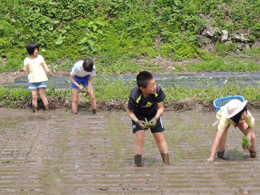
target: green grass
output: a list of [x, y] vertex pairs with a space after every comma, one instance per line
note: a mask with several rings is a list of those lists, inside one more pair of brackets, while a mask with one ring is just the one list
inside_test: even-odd
[[[255, 101], [260, 99], [260, 92], [259, 88], [249, 84], [246, 88], [240, 88], [244, 78], [239, 79], [235, 77], [233, 83], [228, 81], [225, 85], [221, 88], [214, 87], [213, 83], [210, 81], [197, 80], [194, 84], [194, 86], [208, 86], [204, 88], [195, 88], [191, 89], [187, 87], [181, 87], [167, 88], [162, 86], [164, 91], [166, 95], [165, 103], [171, 104], [180, 101], [199, 100], [209, 102], [213, 102], [213, 100], [219, 97], [234, 95], [243, 95], [248, 101], [252, 103]], [[95, 87], [95, 96], [97, 101], [113, 99], [117, 101], [121, 101], [128, 100], [131, 90], [136, 86], [135, 81], [127, 83], [123, 82], [121, 78], [116, 79], [111, 82], [111, 81], [106, 78], [102, 79], [95, 79], [93, 80]], [[15, 89], [11, 89], [0, 87], [0, 101], [2, 106], [8, 106], [15, 107], [15, 105], [22, 102], [31, 101], [31, 95], [30, 91], [19, 88]], [[50, 90], [46, 91], [46, 97], [58, 97], [62, 102], [66, 99], [71, 99], [72, 97], [71, 89], [67, 88], [68, 89], [59, 91], [55, 90], [54, 86], [48, 86]], [[219, 80], [220, 84], [225, 81]]]
[[[258, 71], [259, 67], [248, 67], [244, 63], [237, 65], [232, 64], [224, 65], [217, 56], [226, 57], [227, 53], [238, 52], [235, 44], [228, 45], [216, 43], [218, 54], [206, 54], [199, 49], [200, 45], [197, 40], [197, 35], [201, 33], [208, 22], [217, 27], [218, 31], [212, 39], [216, 40], [222, 29], [227, 29], [230, 34], [237, 33], [242, 29], [250, 32], [248, 37], [253, 41], [259, 40], [260, 36], [260, 5], [259, 0], [227, 0], [213, 1], [203, 0], [199, 1], [177, 0], [172, 1], [166, 0], [135, 0], [131, 1], [103, 0], [91, 0], [87, 1], [71, 0], [51, 1], [41, 0], [35, 1], [25, 0], [21, 3], [17, 0], [10, 1], [4, 0], [0, 2], [0, 48], [0, 71], [14, 71], [22, 68], [23, 60], [27, 55], [26, 44], [32, 40], [38, 43], [40, 47], [40, 53], [49, 65], [58, 65], [60, 70], [70, 70], [75, 61], [88, 57], [93, 58], [101, 74], [118, 74], [136, 72], [149, 67], [151, 71], [160, 71], [160, 67], [153, 64], [145, 63], [139, 68], [140, 64], [131, 61], [138, 59], [155, 59], [159, 56], [174, 61], [178, 61], [200, 57], [204, 62], [197, 68], [190, 66], [189, 71]], [[259, 56], [259, 52], [251, 51], [244, 51], [248, 55]], [[231, 17], [233, 23], [224, 23], [224, 17]], [[210, 22], [200, 17], [200, 13], [208, 16]], [[180, 67], [177, 67], [177, 71], [186, 71]]]

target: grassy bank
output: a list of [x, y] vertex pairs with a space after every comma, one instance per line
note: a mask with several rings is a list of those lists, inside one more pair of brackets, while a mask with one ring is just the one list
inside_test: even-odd
[[[59, 1], [41, 0], [36, 1], [26, 0], [2, 0], [0, 4], [0, 71], [11, 71], [20, 69], [24, 59], [27, 55], [26, 48], [27, 42], [36, 41], [40, 47], [40, 53], [45, 58], [47, 63], [58, 67], [62, 70], [69, 70], [74, 62], [87, 56], [93, 58], [101, 74], [121, 74], [125, 72], [136, 72], [143, 68], [148, 68], [152, 66], [154, 70], [159, 69], [148, 59], [155, 59], [159, 56], [169, 61], [180, 61], [184, 59], [201, 58], [203, 66], [199, 69], [222, 71], [222, 69], [233, 71], [238, 69], [230, 67], [228, 69], [222, 64], [221, 69], [211, 65], [219, 61], [218, 55], [226, 56], [225, 50], [236, 52], [236, 45], [226, 46], [220, 43], [217, 47], [219, 53], [208, 54], [201, 50], [197, 37], [208, 23], [217, 27], [217, 31], [213, 38], [214, 43], [223, 29], [228, 30], [230, 34], [237, 33], [242, 29], [250, 34], [246, 36], [253, 42], [260, 38], [259, 14], [260, 0], [191, 0], [134, 0], [130, 1], [114, 0], [91, 0], [87, 1], [77, 0], [63, 0]], [[240, 70], [259, 70], [259, 68], [244, 67]], [[139, 63], [135, 60], [146, 59], [146, 63]], [[233, 22], [226, 22], [227, 16]], [[182, 67], [178, 67], [177, 71], [183, 71]], [[188, 67], [192, 71], [198, 68]]]
[[[164, 58], [161, 56], [151, 59], [146, 58], [140, 59], [122, 59], [114, 63], [104, 66], [97, 58], [93, 58], [96, 69], [98, 75], [104, 75], [108, 76], [113, 75], [130, 74], [138, 74], [138, 72], [145, 70], [151, 71], [154, 74], [169, 74], [197, 72], [260, 72], [260, 48], [255, 48], [248, 50], [238, 51], [240, 50], [230, 50], [230, 48], [223, 44], [216, 44], [218, 45], [217, 49], [218, 53], [216, 54], [204, 54], [203, 58], [188, 59], [180, 61], [175, 61], [170, 58]], [[69, 59], [64, 60], [59, 60], [54, 63], [49, 64], [49, 68], [54, 72], [65, 71], [70, 71], [76, 61]], [[17, 68], [13, 68], [7, 64], [0, 66], [0, 72], [9, 70], [16, 71], [18, 68], [22, 68], [23, 63], [21, 59], [19, 66], [17, 65]]]
[[[241, 29], [248, 34], [246, 43], [251, 44], [260, 39], [260, 0], [134, 0], [130, 1], [114, 0], [62, 0], [58, 1], [42, 0], [35, 1], [29, 0], [2, 0], [0, 4], [0, 72], [9, 71], [16, 71], [22, 67], [24, 58], [28, 55], [26, 49], [26, 43], [33, 41], [37, 42], [41, 48], [39, 54], [43, 56], [50, 67], [54, 72], [70, 70], [76, 61], [88, 57], [93, 58], [98, 75], [111, 75], [136, 74], [140, 71], [147, 70], [155, 74], [169, 74], [195, 72], [213, 72], [217, 71], [240, 72], [251, 72], [260, 71], [260, 49], [239, 50], [235, 43], [225, 44], [217, 42], [222, 30], [228, 30], [229, 34], [235, 33], [240, 34]], [[165, 89], [167, 97], [165, 103], [173, 103], [190, 99], [211, 102], [218, 97], [239, 94], [243, 95], [250, 103], [260, 99], [259, 90], [253, 86], [249, 86], [245, 89], [240, 89], [239, 84], [234, 86], [227, 85], [223, 88], [219, 89], [212, 87], [205, 89], [193, 89], [183, 88]], [[127, 99], [134, 84], [132, 83], [126, 85], [119, 80], [113, 83], [95, 80], [97, 101], [112, 99], [119, 101]], [[18, 107], [31, 101], [30, 92], [20, 89], [10, 89], [0, 88], [0, 98], [1, 106]], [[214, 25], [217, 29], [211, 40], [215, 44], [216, 52], [209, 53], [200, 49], [201, 46], [197, 39], [207, 24]], [[46, 93], [49, 98], [55, 97], [61, 102], [72, 99], [70, 89], [63, 91], [55, 91], [53, 87], [49, 86], [50, 90]]]
[[[178, 88], [173, 85], [172, 87], [168, 87], [161, 85], [166, 95], [165, 104], [173, 108], [173, 105], [180, 102], [184, 102], [187, 104], [194, 104], [194, 102], [204, 102], [212, 105], [213, 100], [219, 97], [235, 95], [241, 95], [245, 97], [249, 102], [249, 103], [253, 105], [257, 102], [259, 102], [260, 96], [260, 92], [259, 88], [254, 86], [250, 85], [245, 88], [241, 88], [241, 80], [234, 83], [226, 83], [222, 88], [218, 88], [214, 87], [213, 82], [207, 81], [207, 82], [198, 80], [194, 85], [199, 86], [205, 86], [204, 90], [200, 88], [195, 88], [191, 89], [187, 87]], [[122, 102], [126, 103], [130, 94], [131, 89], [136, 85], [134, 82], [126, 83], [119, 79], [112, 82], [108, 80], [104, 79], [96, 80], [94, 78], [95, 90], [95, 95], [98, 103], [112, 100], [121, 104]], [[31, 105], [31, 96], [30, 91], [21, 89], [22, 88], [11, 89], [0, 87], [0, 107], [24, 108]], [[47, 98], [52, 100], [54, 105], [60, 105], [57, 107], [65, 107], [71, 104], [72, 96], [71, 89], [67, 89], [59, 91], [55, 90], [55, 86], [48, 86], [49, 90], [46, 91]], [[85, 92], [81, 92], [80, 95], [83, 99], [82, 102], [89, 102], [90, 96], [84, 97]]]

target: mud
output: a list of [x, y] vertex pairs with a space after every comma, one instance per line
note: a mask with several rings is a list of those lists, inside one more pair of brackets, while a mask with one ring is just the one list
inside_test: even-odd
[[[244, 152], [241, 146], [242, 140], [242, 134], [239, 130], [231, 127], [228, 134], [224, 159], [218, 159], [212, 164], [204, 163], [209, 156], [212, 144], [217, 130], [211, 125], [215, 120], [215, 112], [204, 112], [189, 111], [181, 112], [167, 111], [163, 114], [162, 119], [166, 130], [164, 134], [169, 148], [170, 160], [170, 166], [164, 166], [156, 144], [150, 132], [146, 131], [142, 167], [135, 167], [133, 150], [134, 140], [130, 122], [125, 112], [105, 111], [93, 115], [91, 111], [80, 109], [79, 114], [74, 115], [64, 109], [58, 109], [47, 112], [41, 110], [34, 115], [30, 109], [12, 109], [0, 108], [0, 194], [49, 194], [58, 195], [87, 194], [92, 195], [99, 194], [158, 194], [162, 195], [175, 194], [258, 194], [260, 190], [260, 165], [259, 156], [254, 159], [249, 158], [249, 152]], [[255, 129], [256, 138], [259, 139], [259, 122], [256, 122]], [[257, 120], [259, 116], [256, 110], [249, 110]]]

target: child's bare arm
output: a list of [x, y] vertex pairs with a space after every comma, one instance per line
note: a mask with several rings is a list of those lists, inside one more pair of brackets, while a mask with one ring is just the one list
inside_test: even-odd
[[[250, 143], [251, 146], [251, 139], [253, 131], [253, 128], [248, 126], [247, 131], [248, 132], [247, 137]], [[250, 146], [249, 145], [249, 147], [250, 147]]]
[[19, 72], [23, 72], [28, 71], [29, 67], [28, 69], [28, 65], [24, 65], [24, 67], [23, 68], [19, 70]]
[[156, 117], [158, 119], [164, 111], [164, 107], [163, 102], [159, 102], [158, 104], [157, 102], [158, 108], [155, 118]]
[[47, 74], [50, 74], [51, 72], [49, 68], [47, 67], [46, 63], [42, 62], [41, 65], [44, 69]]
[[128, 117], [141, 127], [143, 129], [147, 129], [146, 125], [145, 127], [145, 122], [138, 119], [134, 113], [133, 110], [131, 110], [127, 109], [127, 113]]
[[75, 78], [75, 75], [71, 75], [70, 79], [74, 85], [75, 85], [81, 90], [83, 90], [83, 87], [76, 82], [74, 78]]
[[134, 110], [131, 110], [127, 109], [127, 113], [128, 117], [134, 121], [138, 120], [133, 111]]
[[161, 115], [164, 111], [164, 107], [163, 102], [159, 102], [158, 104], [157, 102], [158, 108], [157, 112], [155, 116], [156, 117], [153, 117], [150, 121], [151, 124], [150, 127], [155, 127], [157, 123], [157, 121]]
[[210, 157], [211, 158], [207, 159], [207, 162], [213, 162], [214, 160], [214, 156], [217, 148], [220, 142], [220, 140], [223, 134], [224, 133], [218, 130], [213, 144], [212, 147]]
[[91, 76], [89, 77], [88, 86], [88, 93], [90, 93], [93, 89], [92, 85], [92, 81], [93, 77]]

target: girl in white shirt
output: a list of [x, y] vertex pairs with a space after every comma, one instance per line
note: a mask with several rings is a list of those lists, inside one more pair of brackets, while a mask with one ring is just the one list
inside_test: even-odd
[[33, 112], [37, 112], [37, 90], [39, 90], [39, 93], [42, 100], [45, 106], [46, 110], [50, 111], [49, 110], [49, 104], [47, 99], [45, 95], [45, 89], [47, 88], [46, 83], [48, 79], [45, 73], [50, 74], [50, 70], [47, 66], [45, 62], [43, 57], [40, 55], [38, 55], [39, 50], [39, 46], [35, 42], [31, 42], [27, 44], [27, 51], [29, 55], [29, 56], [24, 59], [24, 67], [19, 71], [29, 71], [28, 77], [29, 81], [29, 85], [28, 89], [31, 90], [32, 98], [32, 100]]

